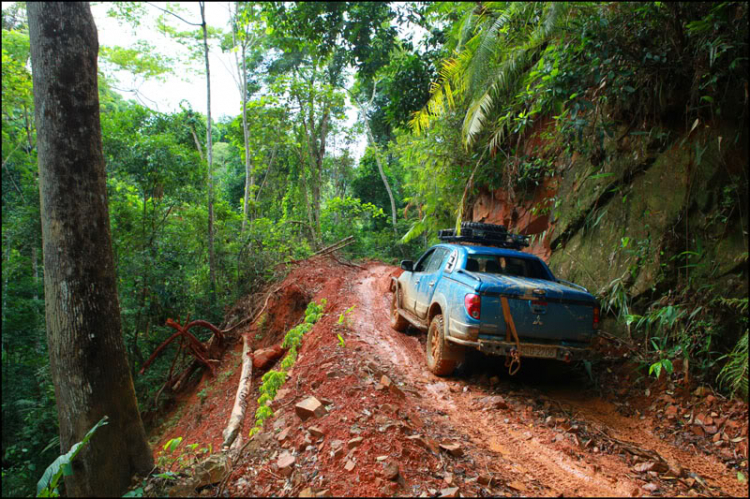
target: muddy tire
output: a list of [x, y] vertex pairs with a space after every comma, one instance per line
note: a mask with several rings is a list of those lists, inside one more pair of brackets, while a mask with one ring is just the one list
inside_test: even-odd
[[400, 291], [401, 290], [397, 289], [392, 293], [392, 297], [390, 311], [390, 326], [395, 330], [401, 332], [405, 331], [408, 327], [409, 323], [405, 318], [398, 313], [400, 302]]
[[454, 371], [458, 363], [462, 361], [465, 355], [465, 349], [461, 346], [449, 343], [445, 338], [445, 325], [443, 315], [437, 314], [431, 321], [428, 331], [426, 349], [427, 366], [432, 373], [438, 376], [448, 376]]

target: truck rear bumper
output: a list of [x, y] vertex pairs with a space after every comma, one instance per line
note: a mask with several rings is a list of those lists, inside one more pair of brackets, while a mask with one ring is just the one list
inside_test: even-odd
[[[563, 345], [528, 343], [520, 343], [521, 357], [548, 358], [555, 359], [567, 362], [584, 359], [588, 357], [590, 353], [590, 349]], [[516, 348], [515, 342], [481, 340], [475, 341], [465, 340], [454, 337], [448, 337], [447, 339], [454, 343], [478, 350], [484, 353], [499, 355], [509, 355], [512, 350]]]
[[450, 319], [449, 330], [449, 338], [459, 340], [465, 342], [477, 342], [480, 331], [479, 326], [472, 325], [463, 323], [454, 319]]

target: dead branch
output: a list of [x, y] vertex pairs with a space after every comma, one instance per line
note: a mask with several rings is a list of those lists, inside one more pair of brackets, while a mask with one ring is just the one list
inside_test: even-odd
[[625, 451], [631, 454], [663, 463], [669, 466], [669, 464], [658, 452], [641, 448], [631, 442], [627, 442], [616, 438], [609, 435], [602, 430], [594, 426], [591, 427], [607, 440], [617, 445]]
[[180, 375], [177, 379], [172, 386], [172, 390], [176, 392], [180, 390], [195, 371], [199, 368], [200, 364], [197, 360], [194, 360]]
[[341, 260], [337, 258], [333, 252], [328, 256], [330, 256], [338, 263], [342, 265], [357, 268], [364, 270], [364, 267], [361, 266], [350, 262], [346, 262]]
[[[176, 379], [172, 386], [172, 390], [176, 392], [180, 390], [192, 375], [202, 364], [197, 360], [193, 360], [190, 364]], [[214, 343], [217, 337], [216, 335], [212, 335], [206, 343], [205, 346], [207, 352], [214, 352]], [[216, 362], [218, 361], [211, 360], [211, 362]]]
[[349, 236], [314, 253], [306, 258], [281, 262], [276, 265], [289, 264], [295, 264], [309, 259], [316, 256], [330, 253], [338, 250], [351, 244], [355, 242], [353, 236]]
[[242, 369], [234, 404], [227, 426], [223, 432], [224, 441], [222, 445], [225, 450], [229, 448], [237, 436], [244, 420], [246, 408], [252, 382], [252, 363], [253, 358], [249, 340], [247, 335], [243, 335]]
[[309, 257], [311, 257], [327, 253], [331, 251], [335, 251], [337, 249], [341, 249], [337, 246], [341, 245], [343, 247], [354, 242], [354, 236], [349, 236], [345, 238], [314, 253]]
[[282, 288], [282, 286], [278, 286], [277, 288], [269, 292], [264, 302], [263, 306], [253, 319], [251, 322], [254, 323], [258, 320], [264, 311], [266, 307], [271, 296], [277, 292]]
[[222, 333], [226, 335], [227, 334], [233, 331], [242, 325], [246, 324], [253, 317], [249, 316], [248, 316], [229, 328], [222, 330]]

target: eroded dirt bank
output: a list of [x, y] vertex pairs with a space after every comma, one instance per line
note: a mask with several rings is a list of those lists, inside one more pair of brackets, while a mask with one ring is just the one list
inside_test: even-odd
[[[722, 400], [709, 392], [690, 395], [680, 404], [665, 385], [635, 397], [628, 388], [629, 379], [611, 372], [601, 378], [618, 386], [593, 385], [581, 367], [545, 362], [525, 361], [519, 376], [509, 377], [500, 358], [471, 355], [453, 378], [438, 378], [427, 371], [424, 360], [424, 338], [417, 332], [398, 333], [388, 326], [389, 277], [399, 269], [373, 261], [358, 269], [320, 258], [295, 268], [282, 284], [279, 299], [272, 306], [278, 315], [289, 304], [283, 287], [292, 287], [296, 308], [303, 310], [305, 300], [327, 298], [326, 314], [306, 336], [297, 362], [272, 405], [275, 414], [235, 462], [225, 490], [232, 496], [345, 496], [436, 495], [614, 496], [669, 495], [748, 496], [747, 486], [737, 479], [737, 466], [747, 475], [747, 404]], [[229, 352], [215, 380], [204, 379], [155, 448], [156, 455], [167, 440], [179, 435], [189, 442], [211, 443], [218, 450], [239, 377], [235, 353]], [[256, 326], [248, 330], [258, 348], [273, 345], [297, 319], [287, 314], [283, 321], [261, 334]], [[295, 405], [313, 395], [327, 408], [321, 415], [304, 421], [295, 413]], [[675, 415], [692, 423], [701, 418], [699, 431], [687, 425], [682, 432], [674, 430]], [[253, 424], [255, 405], [251, 402], [243, 431], [245, 437]], [[256, 371], [253, 389], [256, 393], [263, 372]], [[340, 321], [341, 314], [353, 306], [353, 310]], [[217, 489], [205, 488], [211, 496]]]

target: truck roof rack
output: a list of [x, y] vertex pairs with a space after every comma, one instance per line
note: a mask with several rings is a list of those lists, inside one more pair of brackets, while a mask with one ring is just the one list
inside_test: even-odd
[[486, 246], [520, 250], [525, 247], [529, 246], [528, 236], [511, 234], [506, 231], [490, 231], [466, 227], [461, 229], [460, 235], [456, 235], [455, 229], [444, 229], [438, 231], [438, 238], [442, 241], [448, 243], [465, 243], [476, 244]]

